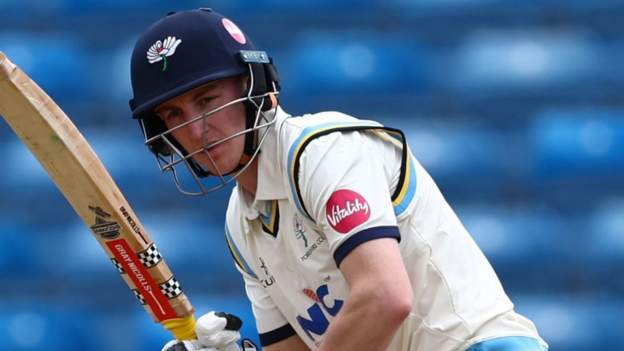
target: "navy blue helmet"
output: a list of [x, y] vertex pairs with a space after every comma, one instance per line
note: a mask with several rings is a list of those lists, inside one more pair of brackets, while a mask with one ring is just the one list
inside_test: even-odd
[[[264, 103], [270, 93], [278, 94], [279, 88], [279, 77], [270, 57], [263, 51], [259, 51], [245, 34], [231, 21], [222, 15], [207, 8], [170, 13], [150, 26], [138, 40], [133, 51], [131, 61], [131, 78], [133, 97], [129, 102], [133, 117], [139, 120], [149, 149], [157, 156], [169, 156], [174, 152], [180, 151], [184, 155], [189, 154], [169, 134], [157, 139], [167, 131], [164, 123], [155, 115], [154, 110], [157, 106], [170, 99], [211, 81], [245, 74], [248, 78], [248, 90], [243, 97], [249, 97], [243, 102], [247, 109], [247, 127], [252, 132], [246, 134], [245, 154], [250, 155], [254, 154], [257, 147], [254, 136], [259, 110], [268, 110], [274, 106], [270, 103]], [[186, 161], [200, 178], [210, 175], [191, 158]]]

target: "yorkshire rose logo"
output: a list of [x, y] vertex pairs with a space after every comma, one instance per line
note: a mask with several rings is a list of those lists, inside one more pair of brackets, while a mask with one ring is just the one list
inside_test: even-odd
[[166, 70], [168, 66], [168, 62], [167, 57], [171, 56], [175, 53], [176, 49], [182, 40], [177, 38], [173, 36], [169, 36], [163, 41], [165, 42], [159, 40], [150, 47], [147, 52], [147, 58], [149, 63], [152, 64], [163, 60], [163, 66], [162, 71]]
[[359, 193], [346, 189], [342, 189], [334, 192], [329, 199], [326, 205], [326, 217], [332, 228], [339, 232], [344, 234], [350, 231], [354, 228], [368, 220], [370, 216], [370, 211], [368, 203]]

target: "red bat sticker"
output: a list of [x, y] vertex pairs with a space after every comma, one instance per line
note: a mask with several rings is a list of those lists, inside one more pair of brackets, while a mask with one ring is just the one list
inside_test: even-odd
[[136, 254], [132, 251], [127, 242], [123, 239], [120, 239], [106, 242], [108, 247], [114, 255], [117, 260], [122, 266], [137, 288], [152, 311], [158, 321], [175, 318], [176, 314], [168, 300], [161, 291], [158, 285], [140, 262]]

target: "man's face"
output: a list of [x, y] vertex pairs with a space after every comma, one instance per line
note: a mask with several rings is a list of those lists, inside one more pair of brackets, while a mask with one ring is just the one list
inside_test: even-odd
[[[204, 118], [198, 120], [172, 132], [172, 136], [182, 145], [187, 152], [192, 153], [199, 149], [205, 149], [193, 156], [194, 160], [200, 164], [213, 174], [225, 174], [235, 169], [238, 165], [244, 149], [244, 134], [212, 147], [206, 149], [209, 145], [242, 131], [245, 127], [245, 106], [241, 103], [236, 103]], [[242, 77], [232, 77], [211, 82], [171, 99], [156, 107], [155, 112], [164, 122], [169, 130], [193, 119], [202, 114], [224, 105], [242, 96], [244, 88]]]

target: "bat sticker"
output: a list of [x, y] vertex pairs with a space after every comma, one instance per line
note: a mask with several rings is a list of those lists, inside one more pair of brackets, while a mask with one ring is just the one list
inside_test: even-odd
[[118, 223], [114, 221], [107, 220], [108, 218], [112, 218], [110, 214], [106, 212], [98, 206], [97, 207], [89, 206], [89, 209], [94, 212], [95, 216], [95, 224], [90, 227], [95, 234], [100, 236], [105, 239], [114, 239], [120, 235], [119, 231], [120, 227]]
[[130, 226], [137, 235], [139, 235], [145, 244], [148, 244], [148, 242], [142, 233], [136, 221], [135, 222], [124, 206], [121, 206], [120, 209], [121, 212]]
[[175, 318], [176, 314], [168, 300], [162, 291], [162, 287], [157, 284], [141, 263], [138, 257], [131, 249], [127, 242], [123, 238], [111, 241], [107, 241], [106, 244], [117, 260], [122, 266], [125, 271], [136, 287], [138, 292], [145, 302], [151, 309], [158, 321]]
[[162, 261], [162, 256], [158, 249], [153, 242], [145, 251], [138, 252], [137, 254], [141, 262], [146, 268], [150, 268], [155, 266]]

